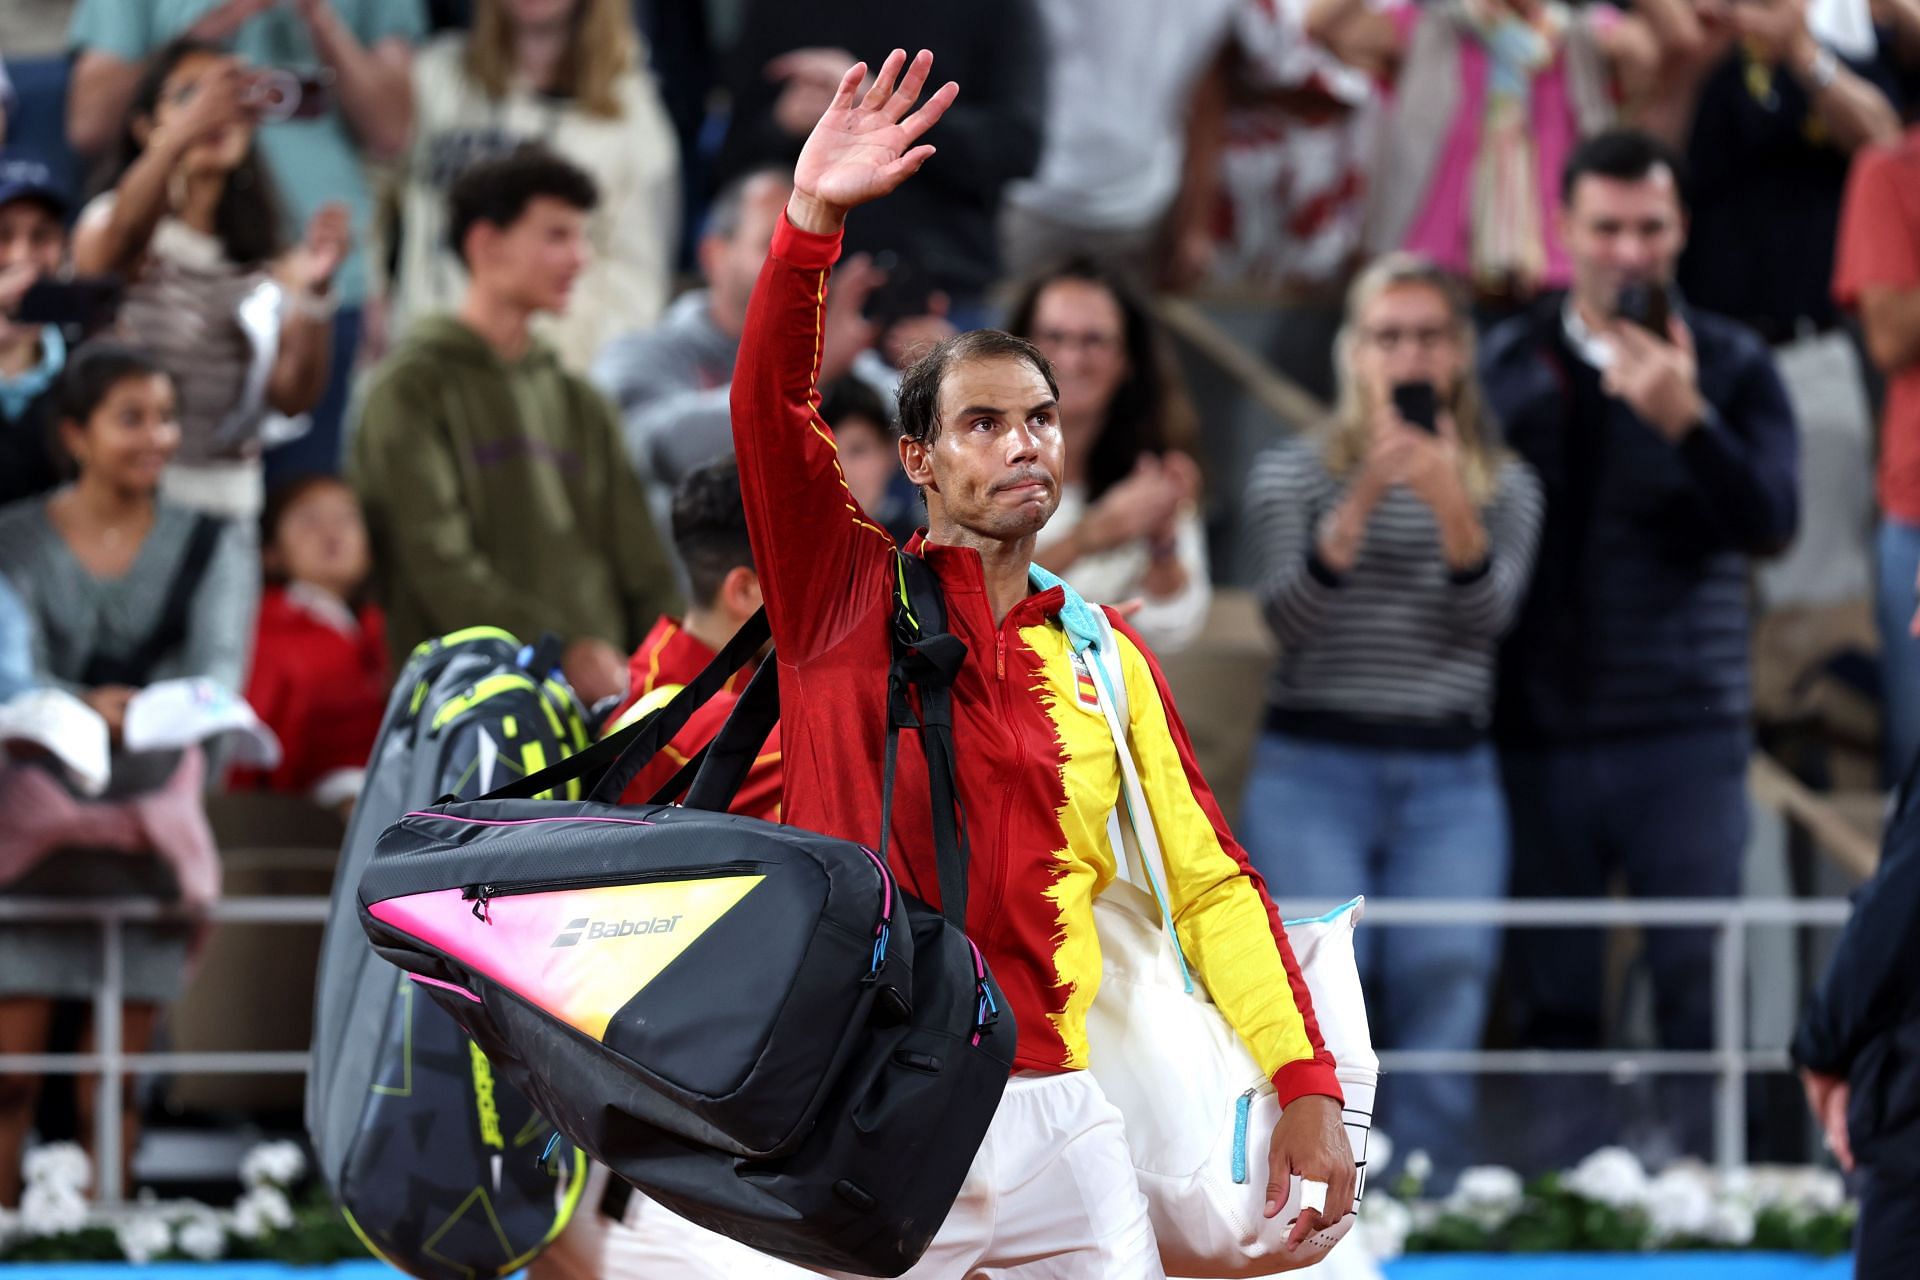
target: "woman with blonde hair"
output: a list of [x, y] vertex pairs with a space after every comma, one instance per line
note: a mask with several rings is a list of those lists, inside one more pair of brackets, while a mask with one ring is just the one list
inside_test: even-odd
[[541, 332], [569, 368], [583, 373], [607, 338], [655, 323], [670, 291], [678, 223], [679, 157], [674, 132], [645, 59], [628, 0], [477, 0], [471, 31], [443, 34], [414, 60], [415, 138], [402, 164], [398, 262], [389, 298], [388, 333], [400, 334], [419, 316], [456, 307], [465, 286], [465, 272], [447, 236], [446, 192], [470, 164], [534, 141], [592, 173], [602, 197], [588, 227], [595, 260], [575, 284], [567, 310]]
[[[1474, 333], [1468, 308], [1451, 278], [1423, 258], [1392, 253], [1362, 273], [1351, 287], [1336, 350], [1340, 403], [1323, 431], [1272, 450], [1256, 463], [1249, 482], [1248, 530], [1258, 593], [1281, 650], [1238, 831], [1256, 866], [1295, 897], [1340, 900], [1362, 893], [1387, 897], [1494, 898], [1506, 891], [1508, 832], [1495, 755], [1488, 739], [1497, 641], [1513, 621], [1530, 577], [1543, 504], [1538, 478], [1501, 445], [1474, 378]], [[1396, 1050], [1466, 1050], [1478, 1047], [1496, 958], [1499, 931], [1483, 926], [1383, 930], [1362, 941], [1362, 975], [1375, 984], [1375, 1039]], [[1409, 1073], [1382, 1091], [1385, 1127], [1401, 1151], [1428, 1150], [1442, 1179], [1473, 1160], [1473, 1078]]]

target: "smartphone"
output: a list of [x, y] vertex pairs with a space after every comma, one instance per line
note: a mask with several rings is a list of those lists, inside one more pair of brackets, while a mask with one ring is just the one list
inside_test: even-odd
[[1420, 380], [1397, 384], [1393, 387], [1392, 396], [1396, 411], [1407, 423], [1430, 434], [1438, 434], [1437, 422], [1439, 407], [1436, 389], [1431, 382]]
[[924, 273], [916, 264], [889, 251], [875, 254], [874, 265], [885, 273], [885, 280], [870, 293], [863, 307], [863, 315], [883, 332], [898, 321], [926, 314], [934, 288]]
[[1621, 287], [1615, 310], [1619, 316], [1637, 325], [1663, 341], [1671, 341], [1670, 324], [1672, 309], [1668, 288], [1662, 284], [1633, 281]]
[[331, 73], [298, 74], [282, 68], [267, 68], [256, 74], [248, 99], [262, 122], [316, 119], [327, 115], [332, 108]]
[[123, 283], [116, 275], [62, 280], [43, 279], [30, 286], [21, 299], [15, 321], [19, 323], [78, 327], [89, 332], [106, 327], [113, 322], [122, 293]]

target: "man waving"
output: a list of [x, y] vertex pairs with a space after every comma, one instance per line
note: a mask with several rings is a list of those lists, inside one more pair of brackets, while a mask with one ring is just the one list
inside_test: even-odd
[[[1035, 538], [1057, 506], [1064, 459], [1054, 380], [1046, 358], [1022, 339], [985, 329], [944, 341], [905, 374], [900, 393], [902, 465], [926, 497], [929, 528], [906, 549], [931, 565], [967, 657], [952, 687], [959, 794], [971, 841], [968, 928], [1000, 981], [1018, 1028], [1017, 1070], [955, 1208], [911, 1276], [1158, 1277], [1164, 1274], [1117, 1113], [1088, 1073], [1085, 1019], [1102, 973], [1092, 902], [1117, 874], [1106, 830], [1122, 785], [1118, 758], [1099, 704], [1088, 697], [1076, 655], [1101, 628], [1090, 607], [1031, 560]], [[780, 664], [786, 822], [866, 843], [879, 836], [894, 545], [847, 491], [816, 385], [827, 284], [848, 210], [887, 195], [924, 165], [940, 163], [936, 144], [918, 143], [959, 93], [950, 82], [916, 108], [933, 59], [894, 51], [864, 95], [865, 64], [850, 69], [798, 158], [793, 191], [752, 298], [732, 386], [732, 417], [748, 526]], [[1347, 1213], [1355, 1186], [1334, 1071], [1276, 912], [1199, 773], [1160, 671], [1140, 640], [1109, 610], [1125, 680], [1132, 747], [1167, 863], [1170, 905], [1186, 955], [1276, 1088], [1285, 1111], [1274, 1132], [1269, 1214], [1284, 1200], [1290, 1172], [1329, 1183], [1325, 1211], [1302, 1213], [1295, 1239]], [[890, 838], [906, 888], [932, 904], [939, 900], [926, 774], [916, 735], [903, 735]]]

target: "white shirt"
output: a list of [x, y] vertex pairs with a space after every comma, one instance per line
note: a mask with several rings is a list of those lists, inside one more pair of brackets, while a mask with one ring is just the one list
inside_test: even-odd
[[[1076, 560], [1061, 577], [1091, 604], [1117, 604], [1139, 596], [1145, 599], [1144, 607], [1129, 622], [1155, 652], [1170, 653], [1186, 647], [1203, 628], [1211, 603], [1210, 572], [1204, 527], [1198, 511], [1190, 508], [1182, 512], [1175, 529], [1175, 556], [1186, 571], [1187, 583], [1176, 595], [1160, 598], [1148, 596], [1141, 585], [1151, 566], [1151, 549], [1145, 538]], [[1060, 503], [1047, 528], [1056, 535], [1070, 530], [1086, 515], [1089, 505], [1084, 483], [1063, 484]]]
[[1167, 210], [1178, 191], [1184, 157], [1187, 107], [1194, 85], [1227, 38], [1241, 0], [1037, 0], [1053, 48], [1044, 150], [1035, 176], [1010, 185], [1006, 199], [1017, 206], [1070, 225], [1101, 230], [1140, 230], [1152, 226]]

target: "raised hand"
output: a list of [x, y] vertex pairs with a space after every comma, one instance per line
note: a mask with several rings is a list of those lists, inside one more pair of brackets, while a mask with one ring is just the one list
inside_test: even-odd
[[285, 257], [281, 273], [283, 282], [294, 289], [317, 293], [324, 292], [351, 248], [350, 214], [346, 206], [338, 202], [329, 202], [316, 210], [309, 220], [303, 240]]
[[935, 153], [932, 146], [915, 142], [938, 120], [958, 94], [958, 85], [948, 81], [917, 110], [912, 109], [927, 81], [933, 59], [926, 49], [917, 54], [902, 76], [905, 52], [897, 49], [884, 62], [870, 89], [859, 94], [868, 67], [858, 62], [842, 76], [832, 100], [807, 139], [796, 164], [793, 195], [788, 208], [789, 220], [802, 230], [831, 235], [841, 227], [847, 210], [889, 194]]

